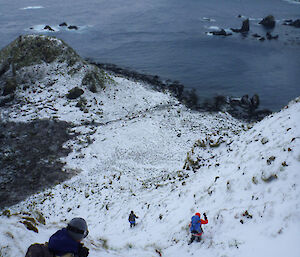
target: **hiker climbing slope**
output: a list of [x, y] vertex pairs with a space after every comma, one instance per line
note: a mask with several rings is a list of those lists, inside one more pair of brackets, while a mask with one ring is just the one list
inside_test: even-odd
[[88, 230], [86, 222], [83, 218], [73, 218], [69, 223], [67, 227], [57, 231], [57, 232], [50, 237], [49, 241], [44, 244], [35, 243], [30, 246], [27, 251], [25, 257], [58, 257], [56, 256], [63, 257], [87, 257], [89, 253], [89, 249], [83, 246], [81, 242], [88, 234]]
[[131, 211], [131, 212], [128, 219], [130, 224], [130, 227], [134, 227], [136, 225], [135, 220], [136, 219], [138, 219], [138, 215], [137, 217], [133, 211]]
[[200, 213], [195, 213], [195, 214], [191, 219], [191, 223], [188, 225], [190, 226], [191, 238], [189, 242], [190, 245], [195, 239], [198, 242], [200, 242], [201, 238], [202, 233], [203, 235], [203, 230], [201, 225], [203, 224], [207, 224], [208, 222], [205, 212], [203, 215], [204, 215], [204, 220], [200, 218]]

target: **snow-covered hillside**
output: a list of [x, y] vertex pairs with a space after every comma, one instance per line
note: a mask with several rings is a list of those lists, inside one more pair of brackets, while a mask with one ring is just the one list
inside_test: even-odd
[[[113, 76], [106, 80], [105, 88], [94, 93], [81, 83], [87, 72], [97, 68], [83, 62], [71, 67], [61, 61], [21, 68], [24, 74], [42, 74], [30, 87], [24, 90], [19, 87], [15, 93], [20, 101], [13, 105], [0, 109], [1, 119], [8, 121], [29, 122], [36, 119], [52, 119], [74, 123], [73, 132], [81, 133], [77, 138], [68, 142], [65, 147], [72, 147], [73, 151], [63, 160], [66, 164], [62, 172], [76, 170], [78, 174], [71, 179], [32, 196], [16, 205], [10, 207], [0, 217], [0, 256], [24, 256], [28, 246], [35, 242], [44, 243], [57, 230], [65, 226], [71, 218], [80, 216], [87, 220], [90, 233], [83, 243], [90, 248], [90, 257], [107, 256], [139, 256], [144, 257], [161, 256], [201, 256], [212, 257], [283, 256], [295, 257], [300, 256], [300, 187], [299, 167], [300, 161], [300, 98], [294, 100], [282, 110], [255, 124], [247, 124], [237, 120], [225, 113], [202, 113], [189, 110], [169, 94], [155, 91], [148, 85]], [[194, 212], [207, 213], [209, 224], [203, 225], [204, 233], [202, 242], [188, 245], [189, 236], [188, 225]], [[75, 86], [80, 86], [85, 91], [80, 100], [68, 100], [65, 95]], [[138, 224], [134, 229], [129, 229], [128, 216], [132, 209], [139, 217]], [[21, 222], [26, 220], [35, 223], [38, 233], [26, 228]], [[41, 214], [45, 219], [45, 224], [40, 218]]]

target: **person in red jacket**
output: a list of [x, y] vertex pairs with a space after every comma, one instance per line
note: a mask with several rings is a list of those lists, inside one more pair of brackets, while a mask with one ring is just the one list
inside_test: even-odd
[[203, 231], [201, 225], [204, 224], [208, 224], [208, 220], [206, 215], [205, 213], [203, 214], [205, 219], [204, 220], [199, 217], [201, 217], [200, 213], [195, 213], [195, 215], [191, 218], [191, 222], [189, 225], [191, 234], [192, 234], [191, 238], [189, 242], [190, 245], [195, 239], [198, 242], [200, 242], [201, 238], [201, 236], [203, 233]]

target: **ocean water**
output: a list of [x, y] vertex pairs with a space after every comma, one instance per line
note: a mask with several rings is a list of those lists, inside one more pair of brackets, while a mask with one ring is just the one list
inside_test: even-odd
[[[195, 89], [201, 100], [219, 95], [233, 96], [237, 97], [247, 94], [251, 96], [256, 93], [261, 97], [261, 108], [267, 108], [275, 111], [280, 109], [291, 100], [300, 95], [300, 29], [282, 25], [285, 19], [300, 19], [300, 4], [295, 1], [275, 0], [180, 0], [66, 0], [62, 1], [28, 0], [21, 1], [17, 0], [0, 0], [0, 49], [22, 34], [34, 33], [52, 35], [62, 39], [75, 49], [82, 56], [101, 63], [111, 63], [140, 72], [159, 76], [163, 79], [177, 80], [190, 89]], [[266, 31], [262, 26], [258, 24], [261, 19], [270, 14], [274, 15], [277, 21], [275, 29], [270, 32], [274, 35], [279, 35], [278, 40], [266, 40], [262, 42], [253, 37], [254, 32], [265, 37]], [[244, 18], [250, 18], [250, 32], [245, 36], [238, 34], [226, 37], [210, 36], [207, 32], [221, 28], [227, 29], [234, 28], [240, 28]], [[71, 30], [58, 26], [62, 22], [78, 26], [79, 30]], [[56, 31], [52, 32], [42, 30], [45, 25], [49, 25]]]

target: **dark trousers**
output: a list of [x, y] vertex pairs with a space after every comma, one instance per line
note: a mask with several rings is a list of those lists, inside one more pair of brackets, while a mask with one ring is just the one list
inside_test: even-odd
[[193, 243], [193, 241], [200, 242], [201, 240], [201, 235], [199, 236], [195, 236], [197, 235], [192, 234], [189, 244]]
[[134, 227], [136, 224], [134, 223], [130, 223], [130, 228]]

